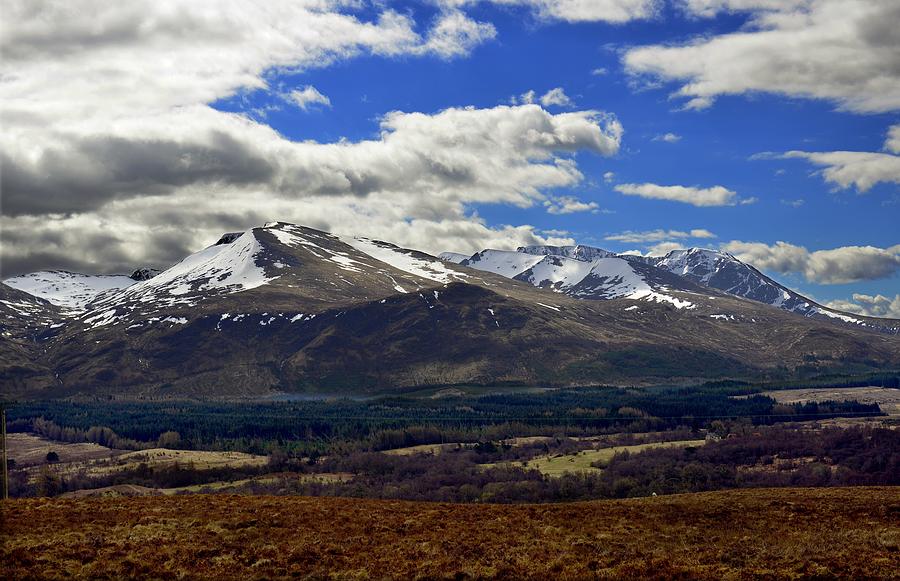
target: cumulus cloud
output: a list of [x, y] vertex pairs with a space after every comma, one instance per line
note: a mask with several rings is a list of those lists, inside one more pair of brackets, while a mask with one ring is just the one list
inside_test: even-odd
[[780, 241], [773, 245], [756, 242], [733, 241], [723, 245], [722, 249], [733, 254], [738, 258], [755, 266], [760, 269], [784, 274], [801, 274], [807, 281], [823, 284], [841, 284], [889, 277], [900, 271], [900, 245], [884, 248], [868, 246], [849, 246], [824, 250], [810, 251], [804, 247]]
[[664, 134], [657, 135], [651, 140], [656, 141], [660, 141], [668, 143], [676, 143], [681, 140], [682, 136], [669, 132]]
[[892, 0], [689, 0], [682, 5], [688, 13], [697, 17], [710, 17], [722, 12], [741, 12], [749, 14], [747, 26], [736, 32], [699, 37], [681, 45], [654, 45], [635, 48], [626, 52], [623, 59], [627, 71], [639, 78], [648, 77], [651, 82], [670, 81], [683, 83], [674, 96], [687, 99], [686, 108], [700, 109], [710, 106], [718, 96], [769, 92], [795, 97], [826, 99], [847, 110], [865, 114], [900, 110], [900, 4]]
[[534, 90], [530, 90], [518, 96], [514, 96], [510, 99], [510, 103], [514, 105], [519, 104], [530, 104], [539, 103], [545, 107], [555, 106], [566, 107], [574, 106], [572, 100], [567, 96], [562, 88], [558, 87], [550, 90], [538, 97]]
[[420, 50], [424, 52], [430, 52], [445, 58], [450, 58], [464, 55], [469, 53], [477, 46], [496, 37], [496, 30], [492, 24], [474, 21], [459, 10], [450, 10], [441, 14], [429, 32], [426, 41]]
[[324, 95], [311, 85], [307, 85], [300, 89], [292, 90], [288, 95], [288, 99], [306, 112], [312, 107], [319, 105], [326, 107], [331, 107], [331, 102], [329, 98]]
[[675, 185], [667, 186], [650, 183], [636, 184], [628, 183], [615, 186], [615, 190], [626, 195], [637, 196], [645, 198], [667, 200], [690, 204], [698, 207], [721, 206], [732, 206], [738, 203], [750, 203], [756, 199], [739, 200], [737, 193], [722, 186], [716, 186], [705, 188]]
[[553, 89], [552, 89], [543, 95], [540, 99], [541, 104], [545, 107], [553, 106], [568, 107], [573, 106], [574, 104], [571, 99], [567, 96], [562, 88], [558, 87]]
[[881, 295], [852, 294], [852, 300], [840, 300], [832, 301], [826, 304], [830, 308], [865, 316], [900, 319], [900, 294], [895, 295], [893, 299], [889, 297]]
[[584, 202], [572, 196], [558, 196], [544, 201], [544, 205], [548, 213], [557, 215], [561, 215], [582, 212], [588, 212], [597, 213], [599, 210], [599, 205], [595, 202]]
[[460, 7], [482, 3], [492, 3], [498, 5], [523, 7], [532, 10], [535, 15], [542, 20], [576, 22], [594, 22], [603, 21], [613, 23], [622, 23], [634, 20], [653, 18], [659, 11], [662, 0], [437, 0], [438, 4], [443, 6]]
[[657, 242], [675, 239], [686, 239], [690, 238], [701, 239], [710, 239], [717, 236], [706, 229], [694, 229], [687, 231], [656, 229], [649, 231], [627, 231], [606, 236], [604, 239], [610, 241], [615, 241], [627, 243], [644, 243]]
[[[172, 7], [148, 1], [123, 3], [9, 3], [0, 22], [0, 93], [4, 130], [0, 135], [2, 274], [57, 266], [110, 273], [145, 264], [165, 266], [216, 239], [222, 231], [251, 227], [273, 219], [294, 221], [333, 231], [368, 234], [430, 251], [514, 246], [568, 240], [540, 235], [530, 226], [488, 226], [469, 209], [473, 203], [543, 204], [548, 190], [576, 185], [583, 179], [573, 155], [581, 150], [607, 156], [618, 151], [623, 129], [612, 115], [591, 110], [552, 115], [536, 104], [486, 109], [452, 108], [432, 113], [390, 111], [379, 120], [378, 134], [369, 140], [328, 142], [290, 141], [268, 126], [242, 115], [217, 110], [207, 105], [241, 91], [270, 90], [270, 70], [302, 71], [362, 55], [455, 57], [493, 36], [493, 29], [447, 7], [421, 33], [411, 16], [376, 7], [375, 16], [365, 21], [346, 0], [302, 0], [292, 3], [195, 1]], [[300, 89], [307, 105], [324, 95]]]

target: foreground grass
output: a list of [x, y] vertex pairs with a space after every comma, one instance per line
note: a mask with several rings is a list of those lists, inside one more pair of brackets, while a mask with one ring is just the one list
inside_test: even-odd
[[332, 498], [227, 496], [217, 495], [69, 500], [21, 499], [2, 503], [2, 542], [0, 546], [0, 579], [66, 578], [203, 578], [214, 579], [293, 578], [564, 578], [719, 579], [819, 577], [887, 578], [900, 572], [900, 496], [896, 488], [845, 488], [841, 489], [759, 489], [626, 500], [550, 505], [459, 505]]

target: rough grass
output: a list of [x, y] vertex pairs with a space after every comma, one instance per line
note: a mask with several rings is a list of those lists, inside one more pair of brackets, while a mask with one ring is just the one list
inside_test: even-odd
[[[104, 476], [118, 472], [136, 469], [142, 463], [151, 468], [158, 468], [178, 464], [185, 466], [191, 465], [198, 470], [218, 468], [264, 467], [268, 460], [266, 456], [230, 451], [210, 451], [176, 450], [155, 448], [146, 450], [128, 452], [113, 457], [53, 464], [53, 470], [62, 475], [81, 474], [91, 477]], [[35, 478], [39, 473], [39, 468], [31, 467], [28, 471], [30, 478]]]
[[25, 467], [46, 464], [46, 456], [48, 452], [53, 451], [57, 453], [60, 463], [78, 462], [101, 459], [107, 459], [123, 452], [93, 443], [70, 443], [46, 439], [32, 434], [22, 433], [11, 433], [7, 435], [8, 458], [15, 460], [17, 467]]
[[900, 571], [900, 498], [897, 488], [847, 488], [839, 489], [756, 489], [639, 499], [551, 505], [464, 505], [330, 498], [201, 495], [115, 499], [56, 500], [22, 499], [2, 503], [3, 528], [0, 549], [0, 579], [72, 578], [245, 579], [265, 578], [404, 579], [450, 579], [473, 578], [536, 579], [560, 578], [701, 579], [890, 578]]
[[638, 453], [651, 448], [700, 446], [705, 444], [705, 440], [683, 440], [676, 441], [651, 443], [586, 450], [571, 454], [542, 455], [525, 462], [517, 462], [493, 464], [485, 464], [486, 467], [494, 467], [502, 465], [509, 465], [531, 469], [535, 469], [546, 475], [553, 477], [559, 477], [566, 473], [579, 473], [600, 472], [599, 468], [592, 466], [598, 462], [605, 464], [609, 462], [616, 454], [625, 452]]

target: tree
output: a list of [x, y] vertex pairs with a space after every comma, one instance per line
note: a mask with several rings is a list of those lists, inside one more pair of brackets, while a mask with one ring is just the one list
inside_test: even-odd
[[51, 497], [58, 495], [61, 490], [61, 482], [59, 476], [48, 467], [45, 464], [42, 468], [37, 480], [37, 492], [38, 496]]
[[181, 438], [179, 433], [175, 431], [166, 431], [159, 435], [157, 445], [161, 448], [168, 448], [173, 449], [178, 447], [181, 443]]
[[59, 462], [59, 457], [56, 451], [49, 451], [46, 455], [46, 461], [49, 463], [54, 463]]

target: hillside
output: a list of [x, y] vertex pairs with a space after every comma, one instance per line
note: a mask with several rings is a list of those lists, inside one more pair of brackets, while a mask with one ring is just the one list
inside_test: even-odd
[[[900, 336], [864, 327], [835, 325], [711, 289], [661, 269], [617, 257], [588, 255], [592, 262], [550, 254], [506, 253], [529, 258], [525, 279], [478, 270], [384, 242], [341, 236], [290, 224], [272, 223], [241, 233], [230, 234], [161, 273], [117, 289], [104, 285], [92, 299], [83, 299], [88, 283], [78, 285], [79, 304], [63, 306], [46, 291], [44, 300], [3, 285], [4, 293], [30, 297], [28, 320], [44, 322], [28, 331], [22, 317], [7, 316], [0, 361], [9, 396], [41, 397], [127, 395], [222, 397], [266, 394], [274, 392], [376, 393], [436, 385], [513, 383], [550, 385], [621, 384], [626, 385], [732, 378], [806, 376], [826, 372], [859, 372], [900, 367]], [[538, 277], [556, 277], [547, 284], [534, 286]], [[42, 289], [53, 288], [44, 277]]]
[[699, 579], [890, 578], [900, 567], [900, 505], [894, 488], [851, 488], [742, 490], [626, 500], [546, 505], [468, 505], [329, 498], [235, 496], [216, 495], [66, 500], [23, 499], [2, 503], [3, 541], [0, 545], [0, 576], [6, 579], [121, 578], [130, 577], [224, 579], [267, 578], [463, 578], [546, 579], [550, 578]]

